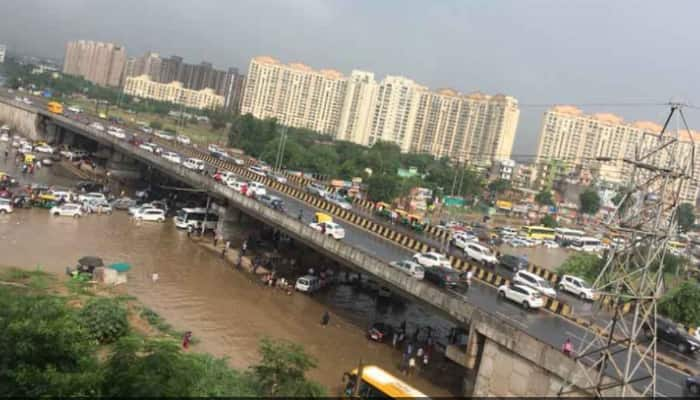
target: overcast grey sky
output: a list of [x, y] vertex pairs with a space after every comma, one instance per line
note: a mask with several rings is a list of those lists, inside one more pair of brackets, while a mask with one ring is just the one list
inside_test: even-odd
[[[285, 62], [302, 61], [316, 68], [334, 68], [346, 73], [356, 68], [375, 72], [379, 77], [389, 74], [404, 75], [432, 88], [451, 87], [463, 92], [479, 91], [514, 95], [522, 104], [514, 154], [534, 153], [544, 107], [532, 105], [557, 103], [580, 104], [661, 103], [673, 98], [700, 105], [698, 70], [700, 35], [696, 26], [700, 10], [700, 1], [604, 0], [174, 0], [3, 0], [0, 4], [0, 42], [18, 52], [63, 58], [65, 41], [79, 39], [111, 41], [125, 45], [130, 57], [152, 49], [166, 56], [177, 53], [190, 62], [210, 61], [219, 67], [237, 66], [244, 72], [252, 55], [271, 55]], [[662, 120], [668, 110], [660, 106], [586, 106], [585, 112], [612, 111], [628, 119]], [[700, 112], [688, 110], [691, 127], [700, 128]]]

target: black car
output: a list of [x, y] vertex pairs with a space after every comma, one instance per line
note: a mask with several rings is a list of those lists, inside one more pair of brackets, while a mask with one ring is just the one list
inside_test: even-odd
[[[700, 342], [692, 336], [675, 322], [665, 318], [657, 318], [657, 336], [658, 340], [665, 342], [673, 346], [681, 353], [692, 354], [700, 350]], [[644, 334], [648, 337], [652, 336], [651, 326], [647, 325], [644, 328]]]
[[528, 267], [528, 261], [524, 258], [520, 256], [505, 254], [507, 255], [502, 255], [499, 259], [499, 265], [512, 271], [516, 272], [519, 270], [526, 270]]
[[449, 268], [441, 267], [425, 267], [424, 270], [424, 280], [434, 283], [441, 287], [452, 287], [456, 286], [460, 279], [459, 274], [454, 270]]
[[369, 329], [367, 335], [368, 338], [375, 341], [380, 342], [390, 338], [394, 332], [394, 328], [390, 325], [381, 322], [377, 322], [372, 325]]
[[685, 382], [685, 387], [687, 391], [696, 397], [700, 396], [700, 376], [696, 375], [694, 376], [690, 376], [686, 377]]

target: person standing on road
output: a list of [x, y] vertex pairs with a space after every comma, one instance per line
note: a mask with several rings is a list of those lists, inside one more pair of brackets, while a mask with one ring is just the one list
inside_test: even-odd
[[330, 319], [330, 315], [328, 311], [326, 310], [323, 315], [321, 321], [321, 325], [325, 327], [326, 326], [328, 325]]
[[248, 242], [249, 241], [245, 240], [242, 242], [241, 249], [241, 256], [244, 256], [247, 250], [248, 246]]
[[469, 290], [471, 288], [473, 273], [470, 269], [466, 274], [466, 280], [467, 290]]
[[406, 375], [410, 376], [413, 375], [415, 367], [416, 367], [416, 361], [414, 357], [410, 357], [408, 365], [408, 374]]
[[562, 351], [566, 356], [571, 357], [573, 356], [573, 345], [570, 339], [570, 338], [567, 337], [567, 338], [564, 344], [563, 343]]

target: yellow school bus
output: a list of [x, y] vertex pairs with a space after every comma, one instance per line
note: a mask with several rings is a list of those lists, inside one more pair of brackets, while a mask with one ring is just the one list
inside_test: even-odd
[[[357, 393], [360, 398], [389, 398], [393, 399], [408, 398], [423, 398], [428, 399], [428, 396], [421, 392], [377, 366], [371, 365], [367, 365], [362, 368], [362, 379]], [[358, 369], [354, 370], [344, 375], [345, 385], [344, 397], [349, 398], [354, 394], [355, 385], [357, 381]]]
[[47, 109], [52, 113], [59, 114], [63, 114], [63, 106], [60, 102], [52, 101], [47, 104]]

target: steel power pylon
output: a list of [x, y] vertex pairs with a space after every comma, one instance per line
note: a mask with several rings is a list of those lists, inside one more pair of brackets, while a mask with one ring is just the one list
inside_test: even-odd
[[[599, 397], [610, 396], [656, 396], [657, 348], [656, 322], [657, 318], [657, 302], [664, 292], [663, 262], [667, 249], [666, 243], [677, 234], [677, 216], [683, 186], [689, 184], [694, 172], [695, 145], [680, 104], [671, 103], [670, 112], [660, 133], [646, 136], [638, 142], [634, 154], [627, 153], [622, 162], [628, 165], [629, 181], [622, 198], [606, 225], [609, 230], [626, 238], [625, 244], [619, 245], [613, 242], [604, 267], [593, 285], [613, 315], [610, 321], [601, 326], [597, 333], [590, 332], [583, 339], [575, 353], [577, 367], [569, 376], [559, 392], [560, 396], [583, 392]], [[667, 131], [674, 116], [681, 120], [685, 130]], [[601, 158], [602, 163], [612, 160]]]

